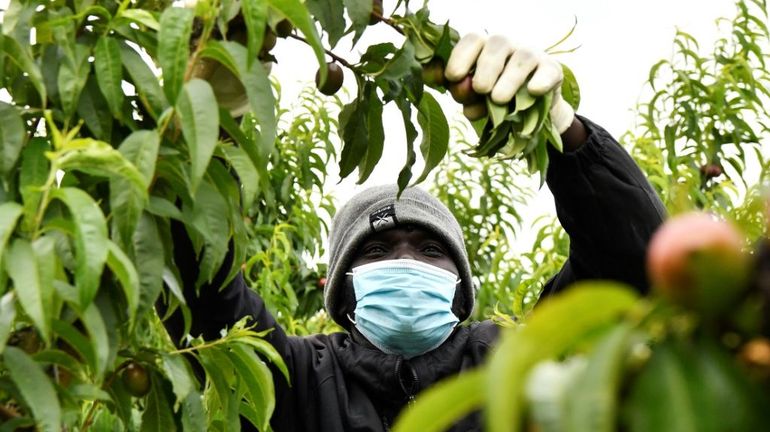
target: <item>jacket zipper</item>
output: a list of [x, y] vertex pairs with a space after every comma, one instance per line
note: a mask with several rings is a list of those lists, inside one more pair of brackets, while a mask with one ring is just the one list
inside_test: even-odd
[[[401, 358], [396, 363], [396, 373], [401, 387], [407, 397], [407, 402], [410, 406], [414, 403], [416, 390], [419, 386], [419, 378], [415, 370], [408, 362], [404, 362]], [[407, 385], [404, 381], [404, 377], [402, 373], [403, 367], [406, 367], [411, 376], [411, 382]]]

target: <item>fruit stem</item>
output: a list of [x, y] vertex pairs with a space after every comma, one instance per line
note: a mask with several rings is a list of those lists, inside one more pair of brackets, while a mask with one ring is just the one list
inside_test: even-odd
[[371, 15], [375, 17], [382, 22], [386, 23], [399, 33], [403, 35], [405, 35], [404, 31], [397, 25], [395, 21], [388, 17], [386, 17], [376, 12], [372, 11]]
[[[355, 67], [348, 62], [348, 61], [329, 50], [324, 48], [325, 53], [337, 62], [351, 70], [355, 72], [356, 71]], [[288, 37], [296, 39], [310, 46], [310, 43], [303, 37], [296, 34], [290, 34]]]

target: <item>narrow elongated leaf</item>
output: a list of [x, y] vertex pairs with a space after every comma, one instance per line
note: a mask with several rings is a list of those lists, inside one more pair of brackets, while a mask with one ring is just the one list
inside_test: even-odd
[[281, 13], [298, 29], [302, 32], [312, 49], [316, 57], [321, 70], [320, 81], [324, 83], [326, 76], [326, 70], [325, 51], [315, 27], [305, 6], [300, 0], [269, 0], [270, 6]]
[[373, 2], [368, 0], [344, 0], [344, 4], [348, 15], [352, 21], [351, 28], [354, 32], [354, 44], [358, 40], [369, 24], [371, 14], [373, 7]]
[[148, 112], [154, 119], [158, 118], [168, 105], [168, 102], [160, 86], [158, 78], [154, 74], [136, 51], [125, 43], [120, 44], [122, 62], [132, 81], [136, 88], [141, 100], [144, 104]]
[[619, 394], [624, 364], [632, 331], [630, 325], [622, 324], [615, 327], [598, 343], [590, 354], [585, 368], [572, 386], [576, 390], [566, 394], [565, 422], [567, 430], [578, 432], [598, 432], [605, 431], [609, 432], [617, 430], [617, 417]]
[[123, 71], [120, 47], [119, 43], [113, 37], [101, 37], [97, 42], [94, 53], [95, 59], [94, 63], [97, 81], [100, 89], [106, 100], [112, 114], [118, 119], [122, 118], [122, 109], [124, 98], [124, 94], [121, 86]]
[[132, 237], [133, 260], [139, 274], [140, 292], [139, 313], [145, 312], [153, 308], [156, 300], [161, 291], [165, 256], [157, 225], [153, 217], [145, 212], [140, 218], [135, 232]]
[[48, 153], [48, 157], [62, 170], [78, 170], [93, 175], [111, 178], [119, 177], [126, 180], [128, 186], [135, 188], [137, 192], [146, 197], [147, 182], [134, 165], [130, 162], [117, 150], [105, 142], [87, 138], [83, 138], [70, 141], [66, 149], [55, 152]]
[[449, 140], [449, 128], [447, 120], [441, 107], [432, 95], [426, 91], [420, 101], [417, 118], [422, 130], [422, 141], [420, 147], [424, 163], [424, 168], [422, 174], [413, 184], [421, 183], [428, 175], [441, 161], [447, 153]]
[[561, 91], [563, 99], [576, 111], [578, 110], [581, 99], [580, 89], [573, 71], [567, 66], [562, 64], [562, 69], [564, 77], [561, 86]]
[[53, 286], [41, 284], [37, 258], [30, 242], [22, 238], [18, 238], [13, 242], [5, 255], [6, 270], [14, 284], [19, 302], [25, 312], [30, 318], [45, 340], [49, 340], [51, 333], [51, 318], [50, 314], [53, 291]]
[[340, 127], [343, 131], [342, 136], [344, 145], [340, 159], [340, 178], [345, 178], [358, 166], [366, 155], [366, 148], [368, 136], [367, 129], [367, 121], [366, 110], [361, 101], [358, 99], [343, 107], [339, 115], [339, 121]]
[[8, 346], [3, 354], [3, 360], [11, 379], [15, 384], [22, 396], [26, 404], [32, 412], [40, 429], [45, 432], [59, 432], [61, 428], [61, 407], [51, 380], [35, 361], [20, 349]]
[[90, 53], [87, 47], [79, 44], [75, 44], [71, 57], [65, 57], [59, 68], [57, 79], [59, 93], [62, 109], [67, 117], [71, 116], [77, 108], [81, 92], [85, 86], [90, 72], [90, 65], [88, 58]]
[[413, 405], [404, 410], [397, 420], [393, 429], [394, 432], [411, 431], [437, 432], [446, 430], [455, 422], [479, 408], [484, 402], [486, 396], [481, 389], [486, 378], [486, 369], [477, 369], [462, 374], [436, 384], [419, 396]]
[[46, 151], [50, 149], [50, 143], [44, 139], [40, 138], [32, 138], [25, 147], [22, 153], [22, 159], [19, 178], [19, 189], [21, 194], [24, 207], [24, 220], [23, 225], [25, 229], [30, 230], [34, 229], [34, 222], [41, 196], [41, 186], [44, 185], [49, 175], [49, 162], [45, 155]]
[[146, 399], [145, 411], [142, 416], [141, 432], [175, 432], [176, 428], [172, 411], [165, 394], [163, 384], [153, 379], [151, 390]]
[[53, 328], [57, 336], [63, 339], [71, 349], [74, 349], [81, 358], [82, 358], [92, 371], [96, 371], [98, 362], [93, 344], [88, 338], [71, 324], [60, 320], [53, 320]]
[[575, 285], [563, 294], [548, 300], [532, 313], [524, 328], [508, 332], [502, 335], [500, 344], [491, 359], [487, 389], [489, 397], [486, 414], [489, 430], [494, 431], [517, 431], [522, 424], [522, 406], [524, 378], [531, 367], [540, 360], [556, 356], [568, 349], [571, 345], [590, 332], [614, 322], [636, 304], [637, 297], [631, 289], [619, 284], [604, 282], [584, 282]]
[[104, 321], [96, 304], [91, 303], [80, 316], [81, 319], [89, 335], [89, 339], [92, 345], [96, 361], [94, 373], [97, 378], [101, 378], [107, 366], [107, 362], [110, 356], [110, 345]]
[[163, 370], [166, 376], [172, 384], [173, 390], [176, 397], [176, 403], [182, 403], [193, 391], [195, 387], [194, 380], [184, 358], [180, 355], [169, 355], [167, 354], [162, 356], [162, 364]]
[[16, 304], [15, 293], [11, 291], [0, 297], [0, 354], [2, 354], [5, 348], [9, 336], [11, 332], [16, 315], [15, 302]]
[[5, 59], [16, 64], [18, 68], [27, 73], [34, 87], [37, 91], [43, 104], [42, 108], [46, 108], [47, 99], [47, 95], [42, 74], [40, 70], [27, 49], [21, 47], [15, 39], [9, 36], [4, 35], [0, 35], [0, 47], [6, 54]]
[[230, 229], [228, 218], [222, 216], [228, 207], [228, 203], [216, 187], [208, 181], [204, 181], [198, 189], [190, 220], [192, 224], [204, 238], [205, 246], [204, 254], [199, 266], [199, 277], [197, 284], [211, 281], [221, 265], [227, 252]]
[[358, 166], [359, 174], [358, 184], [363, 184], [371, 174], [382, 155], [384, 146], [383, 114], [383, 104], [374, 90], [368, 95], [369, 107], [367, 117], [367, 123], [368, 141], [366, 144], [366, 153], [364, 158], [360, 161]]
[[122, 11], [115, 19], [124, 18], [130, 20], [134, 22], [145, 26], [152, 30], [158, 31], [160, 26], [159, 22], [157, 20], [153, 14], [146, 10], [140, 9], [127, 9]]
[[[113, 229], [116, 229], [123, 244], [128, 244], [146, 203], [146, 191], [133, 188], [129, 185], [127, 179], [115, 178], [110, 181], [110, 200]], [[140, 130], [129, 135], [121, 144], [118, 150], [126, 160], [133, 164], [143, 178], [146, 185], [150, 184], [154, 176], [156, 163], [160, 142], [160, 138], [155, 130]]]
[[261, 430], [267, 430], [269, 425], [269, 421], [275, 406], [275, 402], [272, 377], [268, 368], [252, 351], [241, 346], [236, 345], [228, 352], [228, 356], [232, 362], [236, 370], [240, 371], [239, 376], [243, 381], [246, 387], [247, 396], [252, 406], [256, 411], [258, 423], [255, 425]]
[[255, 62], [249, 67], [247, 52], [243, 46], [233, 42], [222, 42], [222, 46], [228, 51], [238, 69], [238, 75], [245, 88], [251, 108], [260, 126], [260, 134], [262, 141], [262, 146], [265, 154], [271, 154], [276, 136], [276, 116], [275, 111], [276, 103], [272, 88], [267, 74], [260, 62]]
[[406, 133], [406, 147], [407, 157], [404, 166], [398, 176], [397, 183], [400, 191], [403, 191], [409, 183], [412, 176], [411, 169], [416, 160], [416, 155], [414, 149], [414, 142], [417, 136], [417, 131], [414, 126], [411, 119], [411, 105], [405, 99], [397, 100], [397, 105], [401, 111]]
[[163, 90], [169, 102], [174, 104], [181, 90], [184, 81], [189, 54], [189, 43], [194, 13], [190, 8], [168, 7], [162, 14], [160, 20], [160, 28], [158, 34], [158, 60], [162, 69], [163, 77]]
[[208, 379], [216, 393], [219, 402], [219, 406], [224, 414], [226, 425], [239, 424], [238, 415], [238, 400], [234, 399], [230, 386], [230, 382], [233, 374], [233, 365], [228, 356], [224, 354], [223, 349], [215, 348], [201, 351], [199, 359], [206, 372]]
[[138, 306], [140, 290], [138, 273], [133, 263], [123, 250], [114, 243], [110, 241], [108, 245], [108, 255], [106, 263], [121, 284], [127, 303], [127, 313], [129, 321], [133, 322]]
[[3, 102], [0, 102], [0, 176], [7, 176], [14, 168], [23, 148], [27, 135], [21, 116], [16, 108]]
[[206, 426], [206, 413], [203, 406], [201, 394], [196, 391], [191, 391], [182, 403], [182, 427], [185, 432], [204, 432], [207, 430]]
[[190, 184], [193, 192], [197, 189], [207, 167], [216, 146], [219, 127], [219, 119], [216, 99], [210, 85], [205, 81], [198, 79], [194, 79], [186, 83], [177, 103], [177, 111], [182, 127], [182, 131], [188, 146], [191, 162]]
[[16, 203], [11, 201], [0, 204], [0, 263], [2, 263], [4, 252], [8, 241], [15, 228], [17, 222], [22, 213], [22, 207]]
[[223, 150], [228, 160], [237, 173], [241, 184], [242, 199], [244, 208], [251, 208], [253, 202], [258, 192], [259, 180], [259, 175], [256, 168], [249, 157], [245, 150], [240, 147], [230, 146], [226, 146]]
[[267, 0], [241, 0], [241, 7], [242, 13], [247, 29], [248, 36], [247, 39], [247, 45], [248, 59], [247, 66], [251, 67], [253, 63], [257, 59], [259, 51], [262, 46], [266, 27], [268, 12], [268, 4]]
[[239, 339], [239, 342], [249, 346], [255, 350], [276, 366], [282, 373], [289, 384], [291, 381], [288, 370], [283, 359], [273, 345], [263, 339], [259, 339], [255, 337], [251, 337], [247, 338]]
[[75, 277], [78, 287], [80, 307], [85, 309], [92, 301], [96, 293], [104, 264], [107, 258], [109, 245], [105, 218], [96, 202], [84, 191], [74, 188], [61, 188], [53, 191], [51, 196], [62, 201], [70, 209], [70, 217], [73, 222], [75, 230], [74, 234], [76, 257], [76, 272]]

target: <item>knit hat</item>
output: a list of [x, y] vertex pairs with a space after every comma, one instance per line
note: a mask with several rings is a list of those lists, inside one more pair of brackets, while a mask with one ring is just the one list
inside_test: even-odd
[[345, 328], [349, 328], [349, 321], [345, 314], [345, 278], [362, 242], [372, 234], [398, 226], [414, 225], [427, 230], [437, 236], [449, 250], [450, 255], [458, 269], [461, 282], [458, 286], [462, 296], [462, 316], [457, 317], [462, 321], [468, 318], [473, 308], [475, 294], [471, 277], [471, 272], [462, 232], [458, 222], [445, 205], [428, 193], [418, 188], [408, 188], [403, 191], [399, 199], [395, 199], [399, 188], [395, 185], [374, 187], [358, 193], [337, 212], [332, 222], [329, 243], [329, 262], [327, 280], [325, 287], [325, 305], [328, 312], [335, 322]]

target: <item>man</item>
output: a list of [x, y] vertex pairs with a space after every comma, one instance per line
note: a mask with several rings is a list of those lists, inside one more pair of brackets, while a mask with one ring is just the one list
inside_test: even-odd
[[[266, 336], [282, 356], [292, 377], [290, 386], [280, 373], [274, 373], [276, 408], [271, 424], [276, 431], [386, 431], [400, 411], [421, 391], [441, 379], [480, 364], [497, 338], [498, 330], [490, 321], [460, 326], [471, 314], [475, 295], [461, 229], [453, 216], [441, 202], [420, 189], [407, 189], [397, 201], [395, 187], [377, 187], [356, 195], [335, 216], [330, 236], [330, 264], [324, 302], [332, 318], [348, 332], [299, 338], [287, 336], [267, 311], [261, 298], [247, 287], [240, 274], [222, 290], [216, 282], [196, 294], [190, 282], [185, 293], [193, 315], [192, 333], [215, 339], [220, 331], [248, 314], [260, 329], [275, 328]], [[561, 66], [546, 54], [515, 47], [504, 38], [468, 35], [457, 44], [446, 67], [447, 79], [457, 81], [474, 69], [474, 89], [500, 103], [508, 103], [522, 84], [533, 94], [555, 93], [551, 116], [564, 141], [564, 155], [552, 150], [547, 182], [555, 198], [558, 217], [572, 239], [569, 261], [545, 288], [545, 295], [557, 292], [576, 280], [591, 278], [615, 279], [629, 283], [643, 293], [647, 288], [643, 260], [648, 239], [664, 217], [664, 208], [634, 162], [605, 131], [584, 118], [577, 118], [569, 105], [561, 99], [559, 87], [562, 77]], [[479, 417], [473, 415], [454, 427], [460, 432], [481, 428]], [[177, 259], [189, 249], [177, 245]], [[169, 322], [171, 332], [178, 334], [178, 323]], [[195, 281], [195, 274], [185, 279]]]

